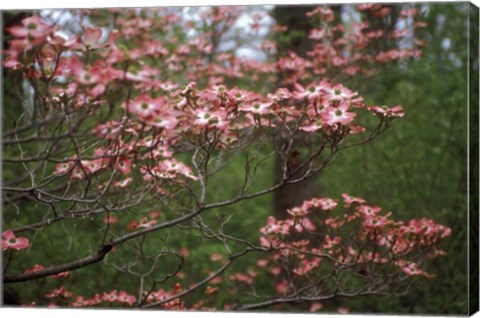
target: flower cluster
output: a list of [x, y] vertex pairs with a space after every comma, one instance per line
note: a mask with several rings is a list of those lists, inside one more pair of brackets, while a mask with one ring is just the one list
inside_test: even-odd
[[[211, 144], [218, 148], [234, 148], [242, 138], [247, 138], [251, 133], [252, 128], [258, 131], [296, 122], [300, 130], [313, 133], [321, 129], [336, 138], [333, 134], [341, 132], [344, 136], [363, 132], [364, 128], [353, 122], [358, 109], [370, 111], [375, 115], [379, 114], [387, 119], [399, 116], [400, 105], [391, 109], [372, 106], [365, 108], [362, 97], [339, 84], [333, 85], [325, 81], [305, 88], [297, 83], [293, 92], [285, 88], [280, 88], [274, 93], [266, 96], [250, 91], [241, 90], [237, 88], [228, 89], [222, 85], [198, 90], [193, 82], [183, 89], [155, 98], [143, 94], [124, 104], [124, 108], [133, 116], [120, 122], [110, 121], [104, 124], [98, 124], [94, 131], [100, 137], [110, 140], [108, 146], [95, 148], [90, 158], [81, 160], [75, 155], [61, 163], [57, 164], [54, 174], [61, 175], [68, 174], [71, 178], [82, 180], [88, 175], [97, 174], [113, 168], [123, 175], [131, 175], [133, 167], [138, 167], [146, 182], [162, 179], [178, 181], [183, 178], [194, 180], [198, 180], [191, 168], [173, 157], [175, 153], [174, 149], [181, 145], [194, 147]], [[131, 177], [115, 180], [114, 186], [126, 188], [132, 181]], [[303, 105], [300, 110], [294, 106], [296, 101], [301, 101]]]
[[[353, 121], [359, 111], [368, 111], [386, 121], [403, 115], [401, 106], [389, 107], [366, 106], [359, 95], [340, 84], [329, 81], [313, 82], [305, 86], [299, 83], [313, 80], [305, 76], [310, 68], [319, 75], [325, 63], [351, 70], [356, 66], [337, 56], [319, 54], [325, 50], [322, 40], [333, 36], [334, 28], [313, 29], [310, 37], [320, 43], [309, 54], [311, 62], [292, 53], [276, 62], [248, 61], [226, 51], [206, 65], [201, 57], [213, 53], [208, 35], [198, 31], [199, 37], [188, 39], [173, 50], [168, 43], [157, 40], [144, 30], [154, 31], [176, 26], [187, 26], [196, 30], [200, 27], [195, 21], [183, 21], [180, 15], [160, 10], [156, 12], [162, 19], [140, 18], [131, 10], [116, 19], [116, 28], [85, 27], [80, 34], [71, 34], [67, 37], [57, 32], [57, 26], [51, 25], [37, 15], [23, 19], [21, 26], [10, 27], [9, 31], [13, 38], [6, 53], [5, 67], [20, 71], [28, 78], [48, 82], [50, 91], [45, 97], [46, 101], [60, 113], [69, 109], [90, 114], [100, 114], [119, 101], [124, 113], [121, 120], [111, 120], [98, 123], [92, 130], [104, 142], [86, 153], [75, 153], [56, 165], [54, 174], [81, 181], [113, 169], [119, 173], [109, 184], [105, 179], [96, 186], [100, 189], [111, 186], [125, 188], [135, 184], [134, 174], [139, 170], [145, 181], [163, 186], [200, 180], [192, 169], [175, 157], [179, 149], [190, 149], [212, 145], [220, 149], [234, 148], [250, 137], [266, 130], [294, 123], [304, 132], [311, 133], [323, 131], [333, 139], [350, 134], [361, 133], [366, 129]], [[258, 91], [226, 86], [219, 78], [270, 77], [279, 71], [297, 75], [287, 76], [286, 84], [295, 84], [295, 89], [281, 88], [271, 93], [261, 95]], [[218, 16], [229, 17], [220, 22], [232, 27], [241, 14], [241, 8], [216, 8], [202, 13], [213, 26], [219, 23]], [[367, 42], [375, 38], [364, 32], [369, 26], [363, 24], [354, 28], [358, 32], [345, 37], [344, 49], [350, 47], [348, 43], [357, 43], [351, 47], [365, 47]], [[319, 7], [308, 14], [310, 18], [319, 18], [327, 24], [331, 22], [332, 12], [329, 8]], [[182, 69], [190, 82], [182, 85], [176, 76]], [[129, 50], [122, 44], [138, 36], [136, 47]], [[251, 17], [256, 24], [261, 24], [262, 14], [258, 13]], [[115, 89], [122, 86], [129, 87], [126, 96]], [[361, 60], [360, 53], [351, 53], [351, 61]], [[409, 17], [416, 13], [409, 11], [401, 16]], [[27, 59], [28, 54], [35, 54], [35, 59]], [[381, 10], [375, 7], [360, 10]], [[206, 84], [202, 78], [211, 78]]]
[[[390, 270], [391, 274], [398, 273], [394, 268], [409, 276], [422, 275], [429, 278], [434, 276], [424, 271], [422, 267], [425, 255], [431, 258], [446, 254], [437, 247], [441, 240], [451, 234], [451, 229], [426, 218], [414, 219], [407, 222], [401, 221], [395, 221], [391, 218], [392, 212], [383, 213], [380, 207], [367, 205], [364, 199], [346, 194], [342, 194], [344, 213], [335, 213], [338, 208], [338, 201], [328, 198], [315, 198], [305, 201], [301, 206], [293, 208], [287, 211], [290, 217], [284, 220], [278, 220], [273, 217], [269, 217], [266, 226], [259, 230], [263, 235], [260, 239], [261, 245], [271, 251], [270, 261], [265, 260], [258, 266], [265, 267], [269, 263], [270, 272], [278, 276], [286, 272], [285, 264], [290, 264], [292, 273], [298, 276], [308, 275], [323, 262], [329, 262], [336, 267], [354, 267], [359, 266], [368, 267], [379, 272], [370, 275], [379, 275], [384, 270]], [[298, 233], [302, 233], [305, 228], [302, 224], [306, 218], [314, 225], [313, 230], [307, 229], [302, 235], [303, 239], [298, 241]], [[382, 268], [374, 266], [382, 263]], [[283, 294], [285, 290], [281, 288]]]
[[92, 296], [93, 297], [87, 299], [82, 296], [78, 296], [73, 292], [69, 291], [66, 287], [62, 286], [53, 290], [45, 295], [46, 298], [52, 299], [56, 299], [61, 303], [50, 303], [49, 307], [60, 306], [76, 307], [99, 306], [103, 304], [115, 303], [118, 305], [126, 305], [131, 306], [135, 304], [137, 300], [136, 297], [122, 290], [122, 291], [113, 290], [109, 292], [105, 292], [101, 295], [97, 293]]

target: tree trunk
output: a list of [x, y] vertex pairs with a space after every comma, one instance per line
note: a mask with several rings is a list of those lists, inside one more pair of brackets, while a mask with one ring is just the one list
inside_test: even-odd
[[[311, 30], [319, 27], [313, 20], [306, 17], [306, 13], [313, 10], [315, 6], [276, 6], [273, 13], [273, 16], [279, 25], [288, 27], [287, 31], [281, 34], [277, 39], [278, 51], [285, 54], [289, 51], [296, 53], [299, 57], [306, 57], [306, 52], [312, 49], [314, 44], [308, 37]], [[318, 183], [318, 176], [309, 178], [303, 182], [292, 185], [288, 185], [276, 191], [274, 197], [274, 206], [275, 216], [281, 219], [285, 218], [287, 209], [300, 205], [303, 201], [320, 195], [320, 189]], [[305, 139], [300, 136], [295, 142], [295, 148], [298, 153], [298, 158], [301, 159], [302, 155], [302, 150], [305, 144]], [[281, 180], [283, 174], [281, 161], [278, 157], [275, 163], [275, 175], [276, 181]], [[335, 19], [334, 24], [340, 23], [340, 18], [342, 7], [341, 5], [329, 6], [335, 12]]]

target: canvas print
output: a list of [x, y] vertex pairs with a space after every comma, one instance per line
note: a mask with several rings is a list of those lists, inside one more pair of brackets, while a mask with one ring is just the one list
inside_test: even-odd
[[7, 307], [137, 309], [242, 312], [432, 314], [470, 315], [478, 308], [478, 8], [468, 2], [440, 3], [341, 3], [337, 4], [60, 9], [3, 12], [2, 175], [2, 305]]

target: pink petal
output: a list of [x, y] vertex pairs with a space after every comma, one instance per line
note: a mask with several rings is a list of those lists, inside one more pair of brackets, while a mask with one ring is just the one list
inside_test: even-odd
[[8, 240], [12, 238], [15, 238], [15, 236], [12, 230], [8, 230], [4, 232], [3, 231], [2, 236], [7, 240]]
[[103, 32], [101, 28], [87, 28], [85, 32], [84, 40], [84, 44], [89, 45], [90, 45], [94, 44], [98, 42], [102, 36]]
[[11, 247], [17, 249], [17, 250], [21, 249], [25, 249], [29, 247], [29, 239], [24, 237], [18, 237], [20, 238], [16, 238], [16, 242], [15, 243], [11, 245]]

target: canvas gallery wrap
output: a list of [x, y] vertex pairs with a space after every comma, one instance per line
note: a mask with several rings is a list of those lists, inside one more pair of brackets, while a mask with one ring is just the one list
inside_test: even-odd
[[143, 309], [235, 312], [437, 314], [468, 315], [478, 310], [478, 8], [468, 3], [398, 3], [391, 4], [373, 3], [297, 5], [276, 5], [58, 9], [3, 12], [2, 175], [2, 281], [3, 307]]

